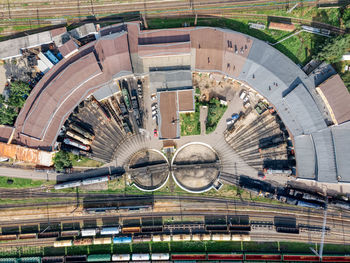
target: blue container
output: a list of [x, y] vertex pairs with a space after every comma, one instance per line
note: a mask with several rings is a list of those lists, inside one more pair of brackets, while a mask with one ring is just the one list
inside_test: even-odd
[[52, 52], [48, 50], [49, 51], [45, 52], [46, 57], [54, 64], [57, 64], [59, 61], [53, 54]]
[[100, 233], [102, 235], [112, 235], [119, 234], [120, 230], [119, 227], [105, 227], [104, 229], [103, 227]]

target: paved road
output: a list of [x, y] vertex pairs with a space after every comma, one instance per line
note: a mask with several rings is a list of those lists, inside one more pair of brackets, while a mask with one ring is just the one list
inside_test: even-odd
[[49, 172], [44, 172], [46, 171], [40, 172], [32, 170], [16, 168], [4, 167], [0, 166], [0, 176], [4, 176], [18, 178], [22, 178], [38, 180], [49, 180], [56, 181], [57, 176], [58, 174], [57, 173]]

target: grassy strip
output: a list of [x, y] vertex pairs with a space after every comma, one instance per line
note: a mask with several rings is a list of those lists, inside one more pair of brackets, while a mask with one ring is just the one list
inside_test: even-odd
[[[278, 250], [278, 242], [258, 242], [254, 241], [244, 242], [243, 243], [235, 241], [185, 241], [183, 242], [152, 242], [125, 244], [115, 244], [66, 247], [67, 255], [99, 254], [110, 253], [120, 254], [139, 253], [150, 253], [150, 249], [154, 253], [184, 252], [195, 253], [206, 252], [211, 253], [215, 252], [220, 253], [244, 252], [271, 253], [296, 253], [312, 255], [310, 248], [311, 247], [316, 249], [316, 243], [288, 242], [279, 242], [280, 250]], [[54, 256], [65, 255], [65, 248], [41, 247], [12, 247], [10, 248], [4, 248], [0, 249], [0, 257], [33, 256]], [[350, 252], [350, 247], [346, 245], [332, 244], [324, 244], [324, 254], [346, 254]]]
[[72, 166], [75, 167], [99, 167], [103, 165], [101, 162], [94, 160], [84, 156], [78, 156], [71, 153], [69, 153], [69, 157], [72, 163]]
[[52, 182], [50, 182], [43, 180], [36, 180], [20, 178], [0, 177], [0, 188], [33, 188], [52, 184]]

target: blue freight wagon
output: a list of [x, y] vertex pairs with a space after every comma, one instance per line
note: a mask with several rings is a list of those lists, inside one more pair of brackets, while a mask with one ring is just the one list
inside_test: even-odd
[[132, 240], [131, 236], [127, 237], [114, 237], [113, 239], [113, 243], [131, 243], [132, 241]]

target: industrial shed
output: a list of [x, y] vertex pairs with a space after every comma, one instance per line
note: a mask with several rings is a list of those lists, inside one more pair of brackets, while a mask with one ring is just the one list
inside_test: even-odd
[[316, 88], [323, 100], [331, 115], [332, 120], [335, 124], [339, 124], [350, 120], [350, 95], [344, 83], [338, 74], [336, 74], [326, 80]]

